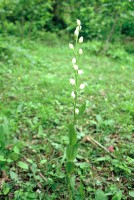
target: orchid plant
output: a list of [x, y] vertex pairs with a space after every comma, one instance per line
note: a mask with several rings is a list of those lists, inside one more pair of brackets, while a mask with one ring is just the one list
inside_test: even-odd
[[86, 103], [85, 103], [80, 106], [78, 100], [79, 94], [81, 94], [81, 90], [85, 90], [84, 89], [86, 85], [87, 84], [83, 83], [79, 84], [79, 76], [83, 74], [84, 73], [82, 69], [79, 68], [79, 60], [82, 54], [83, 54], [83, 49], [82, 51], [81, 45], [83, 42], [83, 36], [79, 37], [81, 29], [81, 22], [78, 18], [77, 21], [77, 26], [74, 32], [75, 41], [75, 45], [71, 44], [70, 42], [69, 47], [73, 52], [74, 56], [72, 59], [73, 75], [73, 76], [69, 81], [73, 88], [71, 93], [73, 108], [73, 118], [69, 126], [69, 142], [66, 149], [66, 160], [67, 158], [66, 166], [67, 176], [68, 188], [70, 196], [70, 199], [73, 199], [72, 192], [73, 185], [72, 182], [74, 182], [74, 178], [72, 175], [75, 168], [75, 162], [78, 150], [78, 143], [77, 138], [76, 125], [79, 118], [83, 113], [85, 109], [86, 105]]

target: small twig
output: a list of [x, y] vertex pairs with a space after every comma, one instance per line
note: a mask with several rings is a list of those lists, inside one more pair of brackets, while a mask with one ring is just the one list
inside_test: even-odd
[[94, 143], [100, 147], [108, 153], [111, 157], [116, 158], [115, 156], [108, 151], [108, 149], [107, 149], [97, 141], [90, 136], [86, 136], [85, 139], [85, 141], [92, 142], [93, 145]]
[[39, 174], [41, 178], [43, 178], [46, 182], [47, 180], [46, 179], [41, 172]]
[[11, 144], [5, 147], [5, 148], [9, 150], [11, 150], [13, 146], [13, 144]]

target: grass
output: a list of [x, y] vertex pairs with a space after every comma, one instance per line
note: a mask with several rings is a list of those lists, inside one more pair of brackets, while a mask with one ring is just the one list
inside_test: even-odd
[[[26, 39], [22, 40], [13, 37], [3, 38], [1, 39], [0, 68], [0, 92], [1, 128], [2, 133], [6, 134], [6, 147], [0, 151], [6, 161], [1, 161], [0, 182], [2, 186], [0, 195], [1, 199], [28, 199], [26, 200], [35, 199], [69, 199], [67, 189], [65, 178], [64, 151], [67, 144], [67, 125], [71, 116], [72, 110], [70, 102], [71, 87], [69, 82], [72, 72], [71, 62], [72, 56], [67, 44], [60, 41], [51, 41], [51, 37], [48, 42], [42, 41], [34, 41]], [[134, 62], [133, 57], [120, 49], [112, 51], [106, 56], [93, 51], [94, 43], [90, 42], [83, 45], [84, 54], [81, 61], [81, 67], [84, 71], [84, 75], [82, 75], [82, 80], [88, 84], [82, 97], [87, 101], [87, 108], [83, 118], [77, 127], [80, 146], [79, 150], [79, 154], [76, 161], [76, 188], [79, 188], [80, 182], [84, 184], [85, 199], [95, 199], [95, 193], [98, 188], [103, 190], [109, 199], [119, 192], [122, 192], [122, 199], [131, 199], [130, 191], [132, 191], [134, 168], [134, 145], [133, 141], [134, 123], [134, 95], [133, 90], [134, 78]], [[114, 153], [115, 159], [86, 138], [91, 136], [105, 147], [114, 146]], [[75, 191], [76, 199], [81, 199], [79, 190]]]

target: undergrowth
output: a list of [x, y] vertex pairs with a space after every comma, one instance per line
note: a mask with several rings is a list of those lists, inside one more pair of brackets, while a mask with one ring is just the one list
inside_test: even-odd
[[[63, 154], [68, 142], [67, 132], [67, 128], [71, 114], [71, 108], [69, 107], [70, 89], [68, 86], [68, 81], [71, 75], [70, 68], [68, 61], [71, 60], [71, 53], [68, 49], [68, 45], [55, 43], [51, 46], [48, 42], [25, 39], [21, 40], [14, 37], [1, 37], [0, 50], [0, 133], [0, 199], [20, 199], [24, 200], [37, 199], [69, 199], [66, 182], [64, 160]], [[133, 187], [134, 161], [134, 145], [133, 141], [134, 123], [134, 105], [133, 107], [134, 97], [133, 88], [134, 80], [133, 55], [125, 52], [120, 47], [116, 50], [113, 45], [113, 52], [103, 55], [97, 50], [93, 50], [98, 48], [95, 42], [84, 44], [85, 52], [80, 61], [80, 65], [84, 71], [82, 78], [87, 84], [84, 94], [86, 100], [87, 108], [82, 120], [77, 128], [78, 138], [80, 145], [76, 162], [76, 187], [82, 179], [82, 186], [75, 199], [80, 199], [79, 194], [84, 191], [85, 195], [85, 199], [97, 199], [100, 194], [105, 198], [111, 199], [115, 196], [117, 200], [120, 199], [132, 199], [134, 195]], [[91, 140], [91, 137], [105, 148], [111, 150], [111, 155]], [[116, 197], [119, 192], [120, 196]]]

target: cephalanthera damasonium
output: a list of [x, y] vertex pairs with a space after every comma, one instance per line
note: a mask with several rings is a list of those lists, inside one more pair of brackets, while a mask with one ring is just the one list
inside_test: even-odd
[[73, 53], [72, 64], [72, 77], [70, 77], [69, 81], [71, 85], [72, 89], [71, 95], [73, 107], [73, 118], [70, 124], [69, 125], [69, 144], [67, 145], [66, 152], [66, 157], [67, 161], [66, 163], [67, 177], [68, 187], [70, 198], [71, 200], [72, 198], [71, 178], [72, 173], [74, 170], [75, 166], [74, 162], [76, 158], [78, 149], [77, 135], [75, 127], [77, 122], [77, 120], [84, 110], [86, 106], [86, 104], [82, 104], [82, 106], [80, 106], [78, 100], [78, 96], [82, 94], [81, 91], [83, 91], [86, 85], [85, 83], [79, 83], [79, 78], [84, 72], [79, 66], [79, 60], [83, 53], [81, 46], [83, 42], [83, 36], [81, 36], [79, 37], [81, 29], [81, 22], [78, 18], [77, 20], [77, 24], [76, 28], [74, 32], [75, 44], [70, 43], [69, 46]]

